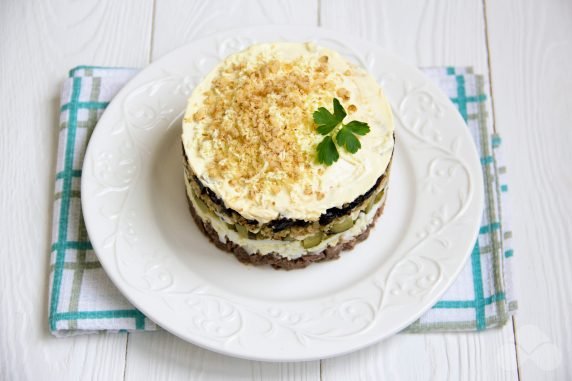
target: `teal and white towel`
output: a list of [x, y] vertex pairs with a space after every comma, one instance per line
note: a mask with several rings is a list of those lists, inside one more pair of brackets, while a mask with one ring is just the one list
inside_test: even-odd
[[406, 332], [462, 331], [481, 330], [492, 327], [502, 326], [517, 309], [517, 303], [513, 287], [511, 268], [513, 259], [512, 236], [506, 199], [508, 191], [506, 168], [500, 151], [501, 139], [493, 130], [488, 83], [482, 75], [475, 75], [471, 68], [448, 68], [427, 68], [422, 71], [437, 84], [453, 102], [466, 122], [480, 155], [484, 182], [485, 202], [479, 235], [469, 259], [457, 279], [436, 304], [417, 321], [407, 328]]
[[[157, 326], [129, 303], [109, 280], [97, 259], [89, 240], [81, 214], [80, 187], [83, 158], [90, 136], [105, 108], [119, 90], [138, 70], [123, 68], [80, 66], [70, 71], [69, 77], [64, 83], [61, 100], [59, 131], [59, 143], [55, 186], [50, 269], [49, 318], [50, 331], [56, 336], [108, 331], [156, 330]], [[482, 76], [473, 74], [470, 68], [424, 68], [425, 74], [435, 81], [454, 103], [465, 120], [480, 153], [484, 179], [485, 205], [479, 237], [470, 258], [457, 280], [437, 304], [416, 322], [407, 328], [405, 332], [476, 331], [503, 325], [517, 307], [512, 285], [511, 268], [513, 257], [510, 226], [506, 209], [508, 189], [505, 166], [500, 152], [501, 138], [493, 132], [487, 83]]]
[[130, 304], [111, 282], [100, 265], [89, 240], [81, 212], [80, 193], [81, 176], [83, 160], [88, 141], [99, 118], [110, 101], [121, 88], [137, 71], [133, 69], [79, 67], [70, 71], [69, 77], [64, 84], [61, 98], [58, 153], [54, 195], [50, 279], [49, 318], [50, 331], [57, 336], [61, 336], [100, 331], [149, 330], [156, 330], [156, 325]]

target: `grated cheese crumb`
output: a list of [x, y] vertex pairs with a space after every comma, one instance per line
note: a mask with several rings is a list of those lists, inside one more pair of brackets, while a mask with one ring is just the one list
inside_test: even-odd
[[317, 104], [325, 104], [331, 101], [331, 93], [336, 87], [330, 76], [327, 55], [313, 60], [298, 58], [292, 61], [282, 61], [269, 56], [259, 55], [255, 64], [238, 61], [227, 63], [213, 80], [210, 90], [206, 91], [202, 107], [193, 114], [193, 119], [204, 124], [203, 139], [209, 145], [202, 145], [213, 159], [207, 167], [208, 175], [214, 178], [223, 179], [232, 187], [247, 187], [251, 197], [260, 192], [268, 191], [275, 194], [301, 180], [314, 158], [315, 127], [311, 116]]

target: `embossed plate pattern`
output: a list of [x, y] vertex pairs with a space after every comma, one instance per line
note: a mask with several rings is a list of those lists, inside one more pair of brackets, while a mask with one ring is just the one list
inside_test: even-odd
[[[184, 339], [217, 352], [249, 359], [276, 361], [309, 360], [343, 354], [369, 345], [397, 332], [415, 320], [439, 298], [461, 269], [476, 239], [483, 203], [482, 178], [477, 152], [462, 119], [445, 95], [417, 70], [375, 45], [318, 28], [263, 27], [230, 31], [189, 44], [161, 58], [143, 70], [123, 88], [104, 113], [90, 141], [83, 169], [82, 186], [82, 205], [88, 231], [97, 255], [110, 278], [133, 304], [163, 328]], [[308, 269], [289, 272], [243, 265], [208, 242], [194, 225], [186, 206], [180, 143], [180, 124], [186, 100], [193, 88], [214, 65], [229, 54], [240, 50], [253, 43], [274, 40], [311, 41], [332, 48], [364, 67], [382, 84], [395, 114], [397, 143], [386, 209], [369, 238], [336, 261], [311, 265]]]

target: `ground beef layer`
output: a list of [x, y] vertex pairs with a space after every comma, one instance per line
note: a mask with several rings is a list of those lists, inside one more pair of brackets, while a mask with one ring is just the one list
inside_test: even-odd
[[276, 269], [283, 269], [287, 270], [304, 268], [314, 262], [320, 262], [338, 259], [342, 250], [350, 250], [354, 248], [356, 244], [364, 240], [368, 237], [378, 218], [383, 212], [385, 204], [385, 199], [379, 207], [372, 221], [363, 232], [349, 241], [337, 243], [337, 245], [328, 247], [320, 252], [307, 254], [295, 259], [290, 260], [275, 253], [263, 255], [247, 253], [242, 247], [225, 237], [226, 242], [220, 242], [218, 233], [213, 228], [210, 223], [201, 219], [196, 212], [187, 194], [187, 199], [190, 211], [196, 224], [206, 237], [219, 248], [233, 254], [241, 263], [256, 265], [270, 265]]

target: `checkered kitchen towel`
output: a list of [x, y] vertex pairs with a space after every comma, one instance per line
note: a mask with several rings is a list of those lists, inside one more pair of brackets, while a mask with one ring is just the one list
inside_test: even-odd
[[[80, 183], [83, 158], [90, 135], [107, 104], [117, 92], [138, 70], [133, 69], [80, 66], [72, 70], [63, 87], [60, 114], [58, 159], [55, 189], [50, 276], [49, 325], [54, 336], [63, 336], [101, 331], [155, 330], [157, 326], [129, 303], [119, 292], [107, 277], [95, 255], [87, 234], [81, 213], [80, 196]], [[493, 134], [487, 85], [482, 76], [473, 74], [470, 68], [424, 68], [425, 74], [432, 78], [452, 100], [465, 120], [480, 152], [485, 185], [485, 207], [479, 236], [470, 259], [453, 285], [434, 307], [408, 328], [406, 332], [462, 331], [482, 330], [504, 324], [517, 307], [511, 280], [511, 263], [513, 259], [510, 227], [506, 210], [507, 185], [506, 170], [499, 151], [501, 143], [500, 136]]]
[[474, 75], [472, 68], [449, 68], [427, 68], [422, 71], [437, 84], [453, 102], [466, 122], [480, 155], [484, 182], [485, 202], [479, 234], [469, 260], [459, 276], [437, 304], [417, 321], [407, 328], [405, 332], [420, 332], [481, 330], [491, 327], [502, 326], [517, 309], [517, 303], [512, 284], [512, 263], [513, 259], [512, 238], [509, 215], [507, 211], [507, 197], [508, 187], [506, 177], [506, 170], [501, 151], [501, 137], [493, 132], [491, 109], [488, 84], [482, 75]]
[[64, 83], [61, 100], [59, 132], [59, 140], [53, 214], [50, 278], [49, 320], [50, 331], [57, 336], [62, 336], [99, 331], [150, 330], [156, 329], [156, 325], [135, 308], [125, 299], [111, 282], [100, 265], [88, 237], [81, 212], [80, 195], [81, 171], [86, 147], [97, 121], [112, 98], [138, 70], [132, 69], [78, 67], [70, 71], [69, 77]]

